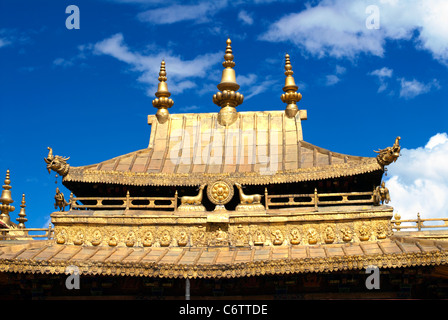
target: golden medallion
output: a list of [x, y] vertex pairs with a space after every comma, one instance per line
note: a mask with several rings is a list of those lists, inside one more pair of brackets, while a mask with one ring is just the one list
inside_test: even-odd
[[215, 204], [218, 205], [222, 205], [228, 203], [232, 198], [234, 194], [234, 190], [232, 184], [227, 181], [223, 180], [219, 180], [212, 183], [212, 184], [207, 187], [207, 195], [210, 201]]

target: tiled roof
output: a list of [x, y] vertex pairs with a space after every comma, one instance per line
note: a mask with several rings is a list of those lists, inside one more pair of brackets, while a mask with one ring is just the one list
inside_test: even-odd
[[77, 266], [81, 274], [97, 275], [101, 274], [161, 277], [235, 277], [256, 275], [313, 272], [327, 272], [351, 269], [363, 269], [369, 266], [377, 266], [381, 268], [390, 268], [446, 264], [448, 260], [448, 241], [418, 240], [408, 237], [394, 236], [390, 239], [374, 242], [322, 245], [305, 245], [246, 247], [207, 247], [199, 248], [161, 247], [131, 248], [125, 247], [58, 245], [51, 241], [35, 241], [0, 248], [0, 272], [65, 273], [66, 266]]
[[359, 174], [383, 169], [375, 158], [351, 156], [332, 152], [303, 141], [301, 123], [299, 114], [294, 118], [286, 117], [284, 111], [268, 111], [264, 112], [240, 112], [237, 121], [226, 128], [217, 123], [217, 113], [199, 114], [172, 114], [166, 123], [160, 124], [154, 116], [150, 116], [148, 121], [151, 125], [151, 133], [149, 147], [93, 165], [71, 168], [64, 181], [99, 182], [109, 183], [118, 182], [137, 185], [198, 185], [204, 182], [204, 175], [213, 179], [224, 177], [232, 177], [245, 184], [257, 184], [304, 181]]

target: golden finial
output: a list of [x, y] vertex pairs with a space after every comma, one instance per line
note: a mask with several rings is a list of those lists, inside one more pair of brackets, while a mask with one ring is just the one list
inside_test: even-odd
[[298, 91], [297, 93], [298, 87], [295, 82], [293, 75], [292, 67], [289, 54], [285, 54], [285, 73], [286, 77], [285, 81], [285, 85], [283, 88], [284, 94], [281, 95], [281, 101], [288, 104], [285, 110], [286, 115], [290, 118], [295, 117], [299, 110], [296, 103], [301, 100], [302, 96]]
[[240, 87], [236, 81], [235, 70], [232, 68], [235, 66], [234, 57], [232, 50], [230, 38], [226, 40], [227, 45], [224, 57], [223, 68], [221, 81], [216, 87], [222, 92], [217, 92], [213, 97], [213, 103], [221, 107], [221, 109], [218, 115], [218, 121], [221, 125], [226, 126], [230, 125], [237, 120], [237, 114], [236, 107], [243, 102], [244, 97], [241, 93], [236, 92]]
[[1, 210], [0, 219], [8, 225], [10, 224], [10, 218], [9, 213], [15, 210], [15, 208], [16, 207], [9, 205], [15, 201], [12, 200], [10, 188], [11, 189], [12, 188], [10, 185], [10, 172], [8, 169], [6, 172], [6, 176], [3, 187], [2, 193], [0, 198], [1, 206], [0, 204]]
[[172, 99], [169, 98], [171, 94], [168, 90], [166, 72], [165, 66], [165, 62], [166, 61], [162, 60], [158, 80], [159, 80], [158, 91], [154, 94], [157, 98], [152, 101], [153, 106], [158, 109], [156, 116], [160, 124], [161, 123], [165, 123], [169, 117], [169, 113], [167, 109], [168, 108], [172, 107], [174, 103]]
[[29, 220], [26, 218], [25, 207], [26, 207], [25, 200], [25, 194], [23, 194], [22, 197], [22, 201], [20, 207], [21, 207], [20, 211], [18, 215], [19, 217], [15, 220], [19, 222], [18, 227], [21, 228], [25, 228], [25, 224], [23, 224]]

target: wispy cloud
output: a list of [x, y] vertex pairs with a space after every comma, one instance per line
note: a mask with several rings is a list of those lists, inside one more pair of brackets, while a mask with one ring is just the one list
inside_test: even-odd
[[246, 10], [241, 10], [238, 15], [238, 19], [243, 22], [243, 23], [248, 25], [252, 25], [254, 22], [252, 15], [245, 11]]
[[197, 23], [203, 23], [209, 21], [209, 19], [221, 9], [227, 6], [227, 0], [220, 0], [216, 1], [204, 1], [197, 4], [188, 4], [186, 5], [174, 4], [161, 8], [152, 9], [139, 13], [138, 17], [141, 21], [156, 24], [171, 24], [183, 21], [193, 20]]
[[384, 67], [380, 69], [377, 69], [367, 74], [369, 75], [377, 77], [380, 84], [380, 85], [377, 92], [379, 93], [382, 92], [386, 90], [388, 86], [387, 79], [391, 78], [392, 76], [393, 70], [386, 67]]
[[422, 94], [426, 93], [430, 91], [434, 88], [438, 89], [440, 86], [437, 80], [435, 79], [432, 81], [428, 83], [423, 83], [416, 80], [415, 79], [411, 80], [407, 80], [403, 78], [399, 78], [400, 84], [400, 97], [402, 97], [406, 99], [410, 99]]
[[148, 86], [147, 95], [152, 96], [156, 90], [158, 81], [157, 79], [161, 61], [165, 59], [168, 79], [168, 85], [171, 92], [181, 93], [186, 90], [197, 87], [194, 81], [194, 78], [204, 78], [208, 76], [208, 72], [212, 67], [222, 60], [222, 52], [201, 54], [190, 60], [186, 60], [179, 56], [174, 55], [170, 52], [161, 50], [153, 52], [150, 54], [141, 54], [140, 52], [134, 51], [125, 43], [123, 35], [119, 33], [97, 43], [93, 47], [93, 52], [97, 55], [108, 55], [129, 65], [130, 69], [139, 74], [138, 81]]
[[324, 81], [326, 86], [331, 86], [336, 84], [340, 82], [341, 80], [341, 76], [346, 73], [346, 68], [342, 66], [338, 65], [336, 65], [334, 74], [326, 75], [325, 77], [325, 81]]

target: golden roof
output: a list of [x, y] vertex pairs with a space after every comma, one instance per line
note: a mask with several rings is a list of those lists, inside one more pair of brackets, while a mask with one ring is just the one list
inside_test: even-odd
[[199, 185], [209, 180], [226, 178], [244, 184], [264, 184], [306, 181], [347, 176], [382, 170], [376, 158], [345, 155], [333, 152], [303, 141], [301, 119], [306, 119], [306, 112], [302, 110], [294, 117], [288, 118], [284, 111], [239, 112], [237, 120], [229, 126], [221, 126], [218, 122], [218, 113], [171, 114], [166, 123], [161, 123], [152, 115], [148, 116], [148, 122], [151, 126], [150, 142], [147, 148], [92, 165], [77, 167], [70, 167], [70, 171], [64, 178], [64, 182], [73, 181], [99, 183], [118, 183], [130, 185]]
[[382, 268], [393, 268], [444, 265], [448, 258], [448, 245], [447, 241], [419, 240], [408, 237], [393, 236], [393, 238], [375, 242], [324, 245], [316, 246], [299, 245], [283, 247], [247, 247], [230, 249], [225, 247], [211, 248], [190, 248], [162, 247], [140, 248], [66, 245], [58, 245], [51, 241], [34, 241], [0, 248], [0, 272], [64, 274], [68, 266], [74, 265], [78, 267], [80, 274], [93, 275], [144, 276], [171, 278], [177, 277], [192, 278], [209, 278], [214, 277], [231, 278], [247, 276], [315, 272], [331, 272], [343, 270], [361, 270], [373, 265]]

